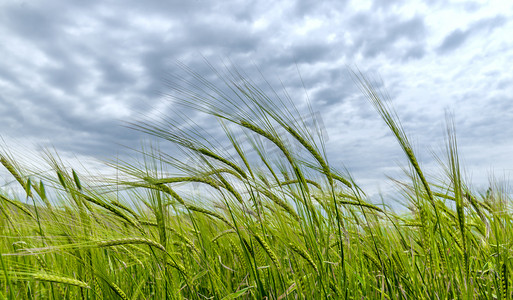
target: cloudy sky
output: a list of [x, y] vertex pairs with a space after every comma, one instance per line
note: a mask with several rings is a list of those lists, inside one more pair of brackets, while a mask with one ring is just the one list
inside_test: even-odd
[[430, 153], [442, 147], [446, 111], [453, 113], [461, 152], [469, 179], [478, 187], [485, 187], [492, 172], [499, 178], [508, 177], [513, 169], [513, 71], [513, 1], [444, 1], [358, 0], [236, 1], [184, 0], [162, 1], [36, 1], [2, 0], [0, 7], [0, 134], [6, 147], [16, 152], [53, 146], [64, 157], [77, 156], [85, 165], [94, 158], [102, 160], [129, 154], [127, 148], [138, 146], [144, 135], [129, 129], [123, 125], [156, 114], [171, 114], [175, 109], [171, 101], [161, 95], [173, 88], [166, 84], [166, 78], [175, 72], [177, 60], [201, 73], [206, 71], [202, 55], [216, 66], [226, 59], [254, 75], [256, 65], [271, 83], [279, 87], [281, 82], [294, 97], [304, 98], [299, 71], [315, 111], [319, 112], [327, 132], [330, 161], [349, 170], [360, 184], [373, 191], [386, 190], [388, 185], [385, 175], [395, 175], [406, 162], [398, 146], [377, 114], [361, 94], [348, 73], [348, 66], [379, 75], [425, 167], [433, 170], [437, 165]]

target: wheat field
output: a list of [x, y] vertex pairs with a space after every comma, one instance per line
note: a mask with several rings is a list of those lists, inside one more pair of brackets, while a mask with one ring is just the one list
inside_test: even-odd
[[7, 299], [511, 299], [511, 265], [513, 228], [510, 199], [500, 186], [494, 186], [485, 193], [474, 191], [463, 181], [453, 124], [448, 120], [445, 152], [440, 157], [441, 171], [436, 182], [429, 181], [393, 109], [365, 76], [358, 72], [352, 73], [356, 83], [393, 133], [409, 166], [408, 181], [398, 181], [398, 196], [409, 211], [398, 213], [384, 206], [373, 204], [351, 175], [330, 166], [321, 131], [308, 125], [291, 99], [259, 86], [239, 71], [218, 73], [225, 86], [223, 90], [199, 74], [192, 73], [193, 84], [183, 80], [174, 97], [180, 105], [217, 119], [223, 136], [217, 144], [189, 119], [134, 123], [129, 126], [173, 145], [184, 155], [178, 158], [152, 146], [140, 150], [140, 161], [109, 163], [119, 176], [103, 178], [100, 183], [78, 173], [55, 156], [46, 156], [50, 171], [43, 173], [25, 168], [7, 152], [1, 153], [1, 161], [24, 196], [0, 190], [0, 298]]

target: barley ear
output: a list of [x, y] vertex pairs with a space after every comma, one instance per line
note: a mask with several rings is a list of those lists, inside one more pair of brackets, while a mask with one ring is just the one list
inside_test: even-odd
[[215, 212], [210, 211], [206, 209], [192, 205], [188, 204], [190, 205], [186, 205], [187, 209], [194, 211], [211, 216], [216, 218], [222, 221], [230, 227], [233, 228], [235, 227], [225, 218], [221, 215]]
[[67, 185], [64, 178], [63, 174], [58, 170], [57, 169], [57, 173], [58, 179], [63, 188], [66, 189], [67, 187]]
[[501, 292], [502, 294], [504, 299], [508, 299], [508, 276], [507, 264], [505, 263], [503, 263], [501, 267]]
[[108, 247], [121, 245], [130, 244], [145, 244], [159, 249], [163, 251], [164, 252], [166, 252], [165, 247], [160, 244], [152, 240], [144, 238], [123, 238], [119, 239], [116, 239], [104, 241], [98, 241], [97, 244], [98, 247]]
[[33, 277], [35, 280], [42, 281], [50, 282], [59, 283], [76, 286], [78, 287], [90, 289], [90, 286], [86, 283], [82, 281], [72, 278], [53, 275], [52, 275], [41, 273], [37, 274], [34, 274]]
[[0, 199], [14, 206], [22, 211], [29, 216], [34, 219], [36, 219], [30, 210], [27, 209], [21, 202], [9, 199], [6, 197], [0, 194]]
[[76, 170], [72, 170], [73, 180], [74, 178], [75, 184], [78, 190], [82, 190], [82, 186], [78, 176], [76, 172], [74, 171]]
[[295, 220], [300, 221], [301, 219], [294, 209], [287, 203], [283, 200], [278, 197], [271, 192], [267, 190], [262, 189], [258, 189], [258, 191], [271, 200], [276, 204], [282, 208], [294, 218]]
[[93, 203], [106, 209], [128, 222], [130, 224], [137, 228], [137, 229], [142, 230], [141, 226], [135, 221], [115, 206], [101, 200], [82, 194], [80, 195], [87, 201]]
[[245, 120], [240, 120], [239, 124], [244, 127], [264, 137], [270, 141], [278, 147], [285, 156], [288, 162], [293, 166], [295, 165], [294, 161], [290, 153], [285, 147], [283, 143], [277, 138], [271, 134], [265, 131], [249, 122]]
[[211, 239], [211, 243], [215, 242], [217, 240], [227, 234], [231, 233], [235, 233], [237, 232], [233, 229], [229, 229], [227, 230], [226, 230], [220, 233], [213, 238]]
[[275, 253], [274, 252], [267, 243], [262, 236], [258, 233], [254, 233], [253, 235], [260, 244], [265, 251], [268, 255], [275, 265], [277, 269], [280, 269], [280, 265], [279, 260]]
[[113, 282], [107, 282], [108, 284], [117, 295], [123, 300], [129, 300], [129, 298], [127, 296], [119, 286], [118, 286]]
[[[9, 172], [22, 187], [26, 190], [26, 184], [19, 173], [16, 169], [14, 165], [11, 161], [11, 160], [7, 158], [0, 154], [0, 161], [1, 163]], [[33, 196], [30, 194], [26, 194], [30, 197]]]
[[232, 162], [222, 157], [207, 149], [203, 148], [195, 148], [196, 151], [206, 156], [210, 157], [223, 163], [229, 166], [233, 169], [244, 178], [247, 179], [247, 176], [245, 172], [238, 166]]
[[311, 257], [307, 252], [296, 245], [289, 243], [289, 247], [295, 252], [305, 259], [315, 270], [318, 274], [319, 272], [318, 268], [317, 266]]

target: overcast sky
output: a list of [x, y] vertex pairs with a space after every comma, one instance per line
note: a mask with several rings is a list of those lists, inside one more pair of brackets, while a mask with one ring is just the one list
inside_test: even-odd
[[173, 103], [161, 96], [171, 88], [165, 84], [166, 76], [175, 72], [177, 60], [200, 72], [206, 70], [201, 54], [216, 66], [225, 58], [252, 74], [256, 65], [271, 83], [280, 88], [280, 79], [293, 96], [302, 97], [299, 69], [314, 110], [319, 112], [327, 133], [330, 162], [348, 169], [360, 184], [373, 191], [386, 190], [388, 185], [385, 175], [395, 175], [406, 162], [399, 147], [378, 115], [363, 97], [348, 74], [347, 66], [358, 66], [362, 71], [381, 76], [395, 108], [425, 167], [429, 170], [437, 165], [429, 151], [438, 151], [443, 143], [446, 110], [454, 114], [461, 155], [469, 178], [477, 187], [486, 187], [489, 176], [508, 177], [513, 169], [513, 1], [397, 1], [393, 0], [357, 1], [306, 0], [302, 1], [220, 1], [198, 0], [150, 1], [34, 1], [0, 0], [0, 134], [9, 149], [39, 149], [52, 145], [63, 157], [76, 156], [85, 164], [93, 158], [104, 160], [130, 152], [122, 146], [137, 147], [144, 135], [123, 126], [124, 122], [136, 122], [143, 116], [172, 113]]

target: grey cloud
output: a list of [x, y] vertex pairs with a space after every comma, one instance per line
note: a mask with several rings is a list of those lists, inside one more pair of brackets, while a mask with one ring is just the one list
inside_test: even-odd
[[488, 33], [499, 27], [503, 25], [507, 22], [507, 18], [505, 16], [501, 15], [497, 15], [497, 16], [490, 18], [483, 19], [475, 22], [471, 27], [471, 30], [476, 31], [482, 30], [486, 30]]
[[291, 49], [295, 57], [297, 62], [302, 63], [313, 63], [325, 60], [332, 50], [332, 46], [325, 44], [321, 43], [313, 44], [307, 44], [299, 45]]
[[387, 10], [404, 2], [404, 0], [374, 0], [373, 3], [373, 8], [378, 9], [383, 9]]
[[23, 114], [22, 116], [20, 109], [14, 108], [10, 100], [0, 95], [0, 114], [3, 116], [0, 120], [0, 126], [2, 129], [4, 135], [6, 131], [13, 132], [17, 133], [17, 128], [19, 128], [22, 123], [23, 119]]
[[513, 107], [511, 104], [513, 100], [510, 93], [504, 92], [488, 98], [475, 99], [476, 95], [466, 95], [459, 101], [474, 101], [478, 102], [473, 112], [472, 117], [459, 118], [457, 126], [468, 130], [462, 135], [470, 142], [473, 138], [475, 142], [479, 141], [483, 144], [487, 144], [492, 145], [498, 142], [509, 140], [513, 133], [513, 127], [509, 126], [501, 127], [499, 131], [497, 124], [509, 124], [513, 118]]
[[[153, 14], [173, 17], [182, 16], [180, 17], [190, 18], [197, 14], [201, 14], [212, 10], [216, 6], [208, 5], [210, 1], [202, 0], [193, 0], [189, 1], [175, 0], [164, 1], [156, 0], [150, 0], [142, 2], [140, 1], [134, 0], [126, 2], [119, 2], [115, 0], [111, 0], [108, 6], [120, 9], [127, 9], [131, 12], [143, 15]], [[239, 1], [225, 1], [224, 3], [233, 7]]]
[[496, 89], [501, 90], [507, 89], [508, 88], [512, 89], [513, 87], [513, 78], [506, 78], [499, 80], [496, 84]]
[[61, 15], [54, 16], [29, 6], [9, 6], [2, 14], [6, 22], [4, 24], [8, 26], [8, 28], [20, 36], [34, 40], [43, 40], [53, 36], [55, 37], [60, 29], [57, 23], [62, 20], [59, 19]]
[[321, 89], [315, 92], [311, 97], [315, 100], [317, 104], [335, 105], [339, 105], [345, 102], [348, 96], [352, 95], [355, 92], [350, 89], [342, 89], [342, 85], [338, 85], [334, 87], [329, 86]]
[[120, 65], [121, 63], [113, 58], [105, 58], [96, 60], [96, 64], [99, 70], [101, 70], [102, 76], [100, 85], [98, 87], [98, 92], [111, 94], [115, 94], [128, 89], [134, 84], [136, 80], [130, 72], [130, 71], [125, 69]]
[[294, 8], [295, 8], [295, 13], [302, 17], [309, 14], [315, 13], [315, 10], [319, 9], [319, 7], [322, 3], [322, 1], [312, 0], [296, 0]]
[[426, 29], [422, 16], [416, 16], [410, 19], [402, 20], [392, 15], [383, 20], [376, 20], [374, 16], [369, 13], [361, 13], [352, 17], [350, 23], [355, 31], [360, 33], [354, 35], [358, 38], [354, 41], [353, 51], [356, 53], [362, 53], [365, 57], [370, 58], [376, 57], [377, 55], [384, 54], [391, 59], [405, 60], [412, 58], [422, 58], [425, 53], [425, 47]]
[[273, 64], [276, 67], [283, 67], [292, 65], [298, 63], [313, 64], [327, 59], [334, 50], [332, 46], [322, 42], [316, 41], [303, 41], [281, 49], [277, 51], [273, 57], [266, 62]]
[[84, 74], [81, 69], [77, 65], [71, 64], [66, 64], [65, 66], [51, 67], [42, 70], [46, 77], [47, 83], [54, 87], [58, 87], [62, 90], [67, 93], [76, 93], [79, 85], [82, 81], [81, 78], [83, 78]]
[[454, 30], [445, 37], [441, 44], [437, 49], [438, 54], [444, 54], [452, 51], [458, 48], [464, 44], [472, 35], [476, 34], [481, 31], [485, 31], [489, 33], [494, 30], [494, 29], [503, 25], [506, 23], [506, 19], [503, 15], [498, 15], [498, 16], [491, 18], [484, 19], [477, 21], [469, 26], [469, 28], [465, 30], [457, 29]]
[[331, 15], [334, 11], [341, 12], [345, 9], [349, 1], [347, 0], [295, 0], [293, 9], [294, 8], [291, 12], [291, 17], [299, 18], [303, 18], [306, 16], [323, 15], [327, 16]]
[[[172, 72], [173, 61], [170, 61], [169, 57], [179, 58], [179, 53], [173, 45], [164, 45], [161, 47], [157, 47], [142, 54], [140, 58], [140, 62], [144, 69], [144, 74], [147, 79], [149, 79], [149, 83], [142, 92], [153, 95], [162, 89], [162, 84], [167, 72]], [[193, 55], [198, 53], [192, 53]]]
[[483, 4], [478, 2], [472, 1], [468, 1], [464, 3], [463, 2], [464, 9], [469, 12], [474, 12], [481, 8]]
[[252, 32], [251, 28], [248, 24], [222, 21], [216, 24], [209, 20], [199, 20], [195, 22], [188, 23], [187, 26], [181, 34], [181, 39], [187, 46], [192, 47], [206, 46], [211, 47], [218, 47], [222, 49], [230, 49], [230, 51], [241, 52], [248, 52], [257, 49], [261, 38], [258, 33]]
[[426, 33], [425, 30], [425, 25], [422, 16], [416, 16], [411, 19], [396, 23], [391, 25], [387, 30], [389, 31], [388, 36], [394, 41], [395, 41], [401, 38], [405, 38], [414, 40], [417, 39], [423, 39]]
[[420, 45], [418, 45], [407, 49], [402, 56], [404, 60], [413, 59], [419, 59], [423, 57], [426, 53], [426, 49], [422, 46]]
[[20, 80], [16, 75], [14, 71], [10, 70], [8, 65], [2, 65], [1, 61], [0, 63], [0, 80], [4, 80], [13, 84], [14, 85], [19, 85], [20, 81]]
[[[118, 97], [131, 91], [145, 100], [130, 104], [144, 114], [146, 107], [142, 104], [164, 89], [162, 82], [173, 67], [174, 59], [182, 60], [196, 70], [202, 70], [197, 61], [198, 54], [215, 53], [221, 56], [236, 57], [242, 53], [252, 52], [260, 48], [266, 51], [275, 51], [269, 65], [264, 68], [278, 74], [286, 74], [285, 69], [295, 62], [302, 64], [313, 64], [329, 60], [333, 55], [335, 47], [320, 39], [306, 39], [294, 41], [288, 47], [262, 46], [279, 28], [273, 27], [266, 31], [255, 32], [251, 26], [252, 15], [240, 5], [235, 5], [236, 14], [227, 17], [221, 12], [214, 10], [207, 17], [205, 9], [197, 9], [197, 4], [181, 6], [171, 12], [166, 10], [172, 7], [152, 1], [145, 8], [150, 16], [166, 15], [172, 18], [191, 18], [184, 22], [179, 22], [168, 29], [167, 38], [139, 29], [127, 19], [123, 19], [111, 14], [99, 14], [99, 7], [91, 7], [83, 12], [94, 18], [97, 28], [78, 36], [71, 36], [65, 29], [79, 29], [76, 24], [65, 19], [45, 19], [41, 11], [32, 11], [31, 19], [51, 23], [38, 39], [32, 39], [31, 32], [18, 23], [12, 25], [19, 26], [15, 31], [47, 54], [57, 64], [38, 71], [48, 84], [74, 96], [67, 100], [51, 99], [52, 95], [41, 95], [30, 99], [38, 107], [41, 118], [52, 120], [50, 124], [45, 125], [48, 135], [65, 149], [81, 152], [89, 151], [84, 141], [69, 145], [64, 137], [58, 135], [59, 128], [74, 128], [69, 136], [85, 137], [98, 149], [100, 144], [105, 145], [113, 139], [108, 136], [120, 136], [120, 131], [113, 131], [118, 120], [99, 119], [97, 111], [102, 102], [79, 93], [79, 87], [96, 79], [94, 92], [100, 95], [112, 95]], [[314, 101], [334, 103], [347, 96], [332, 78], [333, 87], [323, 89], [314, 95]], [[315, 14], [323, 11], [324, 7], [306, 2], [297, 2], [295, 8], [299, 14]], [[143, 67], [142, 78], [135, 78], [120, 62], [132, 58]], [[318, 72], [304, 73], [305, 87], [314, 87], [325, 77]], [[42, 125], [35, 120], [26, 120], [24, 134], [31, 135], [31, 128]], [[137, 3], [119, 9], [119, 13], [136, 13]], [[136, 80], [148, 81], [147, 85], [139, 90], [131, 89]], [[288, 84], [302, 89], [301, 80], [285, 78]], [[400, 28], [392, 28], [392, 35], [397, 36], [405, 35]], [[130, 144], [139, 138], [136, 134], [131, 138], [127, 133], [125, 142]], [[130, 56], [124, 53], [132, 47], [136, 49]], [[77, 105], [82, 106], [83, 112], [76, 112]], [[32, 91], [28, 90], [24, 93], [27, 99]], [[96, 116], [92, 121], [87, 114]], [[84, 64], [83, 58], [92, 63]], [[193, 18], [202, 14], [205, 18]], [[183, 12], [186, 16], [181, 16], [177, 11]], [[266, 57], [264, 52], [258, 59]], [[75, 100], [83, 103], [73, 104]], [[293, 78], [298, 76], [292, 72]]]
[[[322, 86], [313, 93], [311, 95], [312, 100], [322, 109], [335, 105], [339, 105], [346, 102], [348, 98], [358, 92], [358, 89], [352, 80], [348, 68], [334, 68], [317, 72], [311, 76], [313, 83], [317, 84], [322, 82]], [[307, 85], [311, 87], [316, 85]]]
[[[234, 63], [267, 92], [272, 93], [254, 66], [255, 64], [282, 96], [281, 81], [294, 102], [302, 104], [305, 98], [305, 87], [315, 109], [327, 116], [341, 106], [349, 110], [326, 118], [324, 123], [331, 128], [330, 141], [334, 142], [333, 150], [344, 143], [335, 140], [338, 134], [353, 135], [355, 131], [364, 136], [377, 128], [370, 128], [380, 119], [360, 94], [343, 64], [359, 61], [364, 72], [378, 68], [389, 69], [387, 81], [396, 96], [404, 87], [405, 78], [399, 74], [409, 62], [418, 62], [427, 56], [426, 45], [430, 37], [421, 12], [413, 17], [405, 17], [398, 12], [409, 3], [403, 0], [391, 1], [375, 0], [369, 10], [358, 12], [344, 1], [225, 1], [215, 2], [202, 0], [144, 1], [50, 1], [40, 4], [32, 2], [24, 6], [5, 5], [0, 13], [0, 31], [5, 47], [0, 48], [0, 85], [8, 87], [0, 92], [0, 127], [4, 135], [20, 135], [80, 154], [109, 157], [119, 150], [117, 143], [136, 148], [145, 135], [123, 127], [124, 121], [135, 122], [149, 115], [165, 116], [181, 112], [171, 99], [162, 100], [162, 94], [173, 94], [174, 83], [168, 77], [181, 75], [175, 62], [179, 60], [220, 87], [220, 81], [204, 62], [202, 55], [217, 68]], [[476, 34], [490, 32], [507, 23], [506, 14], [476, 22], [449, 35], [439, 48], [440, 53], [457, 49]], [[412, 104], [400, 112], [409, 131], [432, 138], [434, 119], [412, 108]], [[370, 149], [365, 155], [369, 162], [360, 163], [359, 155], [368, 144], [355, 138], [354, 144], [346, 146], [342, 156], [350, 160], [351, 167], [364, 172], [376, 164]], [[486, 123], [486, 119], [507, 110], [507, 102], [494, 98], [495, 104], [487, 104], [488, 114], [462, 124], [469, 127], [480, 126], [479, 132], [497, 137]], [[385, 129], [381, 128], [372, 144], [372, 149], [383, 148]], [[185, 115], [208, 127], [211, 121], [186, 111]], [[306, 34], [295, 32], [313, 20], [320, 20]], [[497, 89], [506, 94], [509, 78], [495, 82]], [[118, 110], [130, 110], [126, 120], [120, 120]], [[16, 53], [34, 53], [33, 57], [20, 57]], [[501, 118], [501, 124], [508, 124], [506, 117]], [[38, 54], [44, 59], [35, 60]]]
[[457, 48], [463, 44], [466, 41], [470, 34], [470, 31], [463, 31], [459, 29], [455, 29], [457, 30], [452, 31], [449, 35], [445, 37], [442, 43], [438, 48], [437, 51], [440, 53], [445, 53], [453, 50]]

